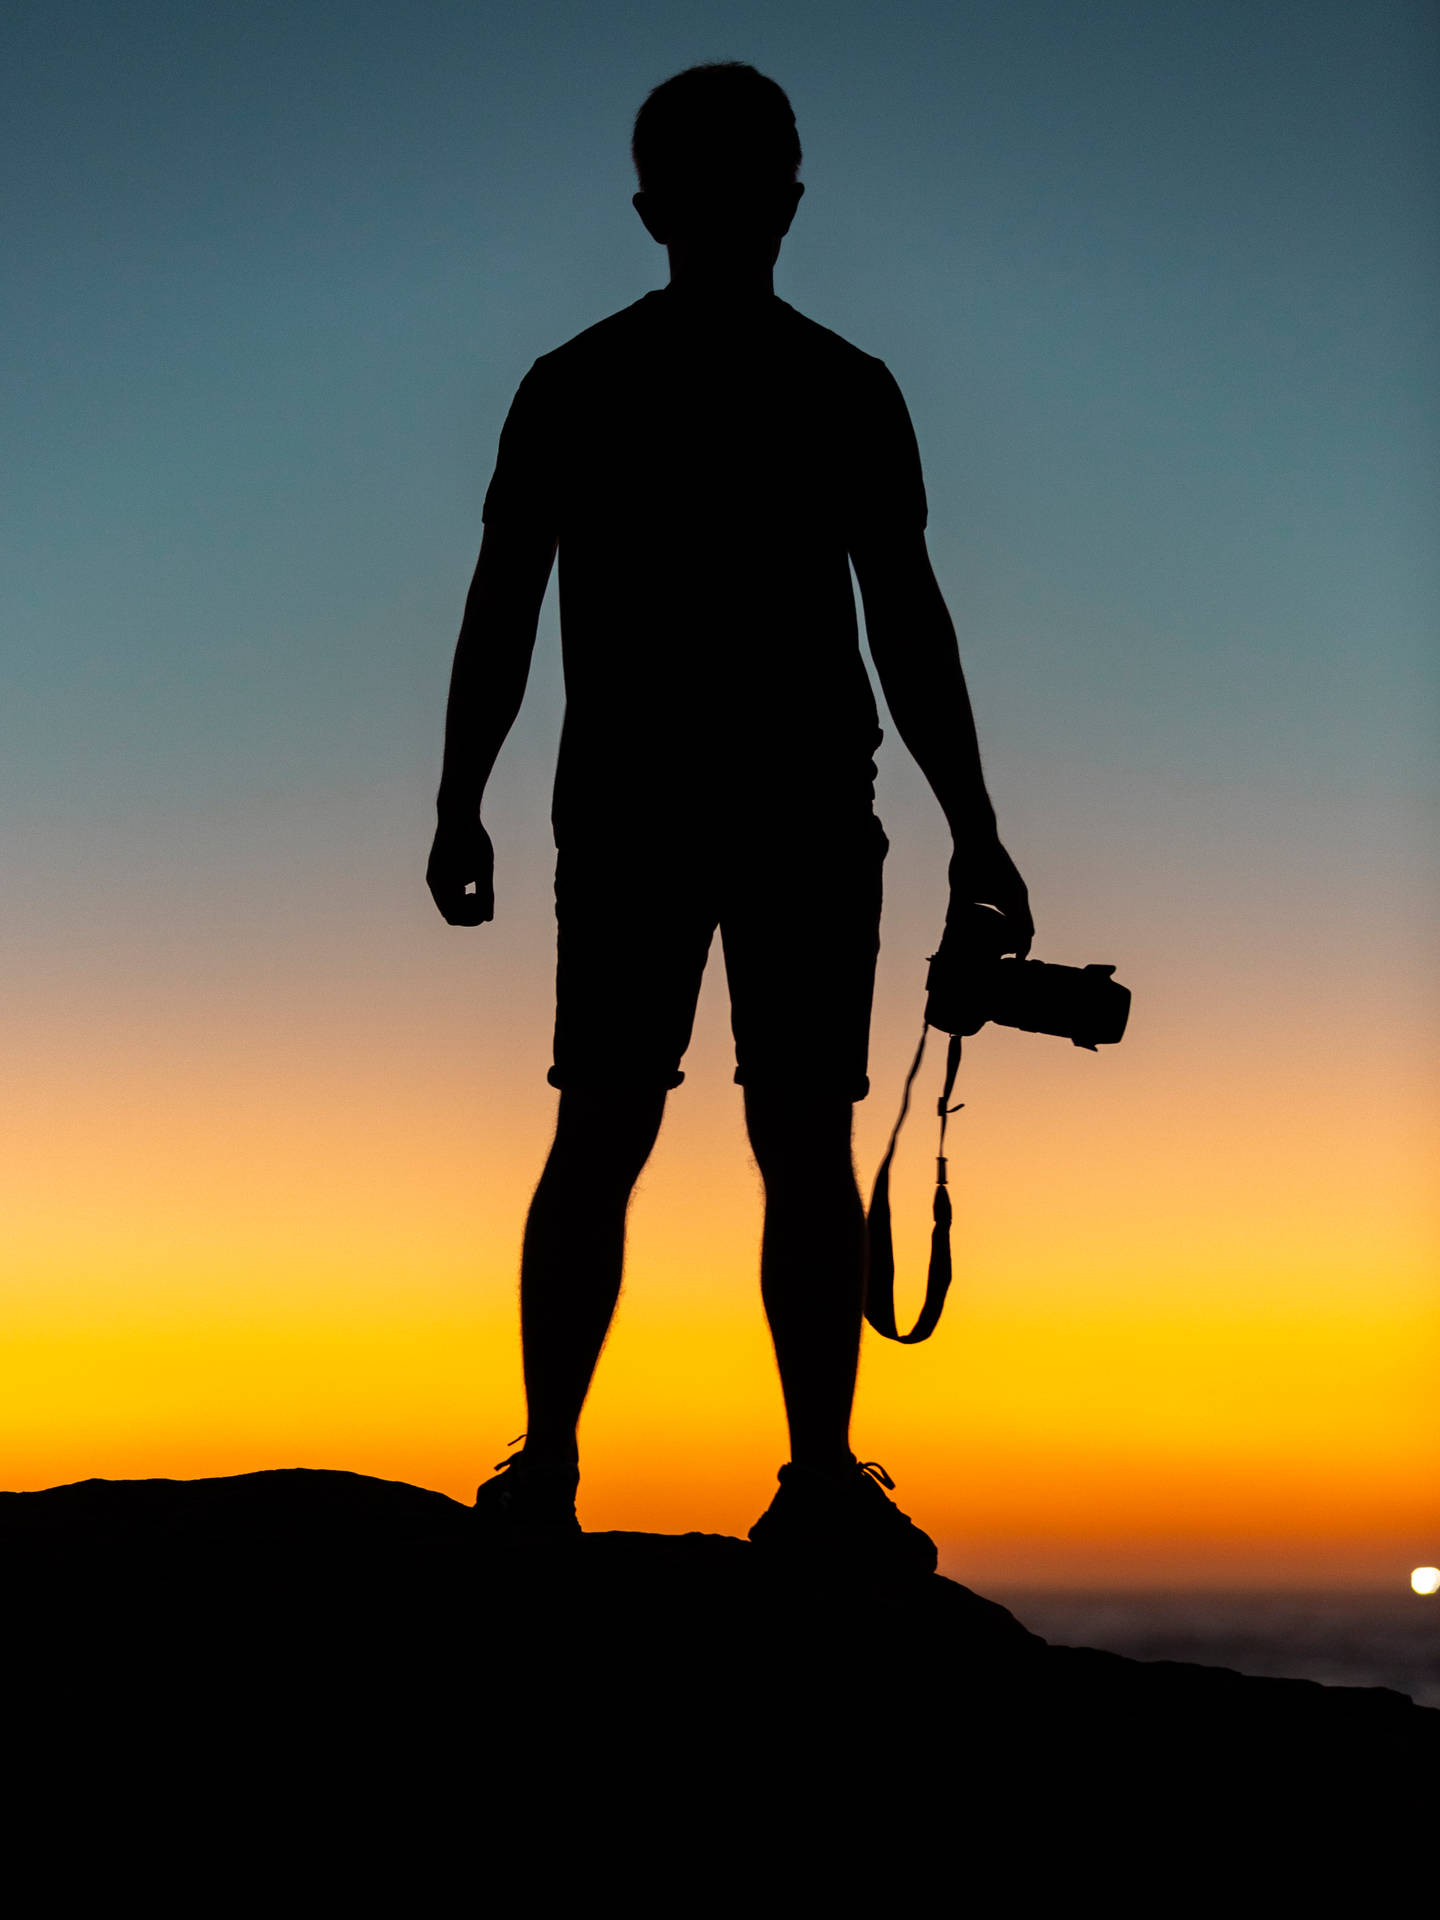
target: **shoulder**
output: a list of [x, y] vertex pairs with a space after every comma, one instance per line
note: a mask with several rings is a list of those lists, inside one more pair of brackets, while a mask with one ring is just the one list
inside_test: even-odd
[[653, 305], [656, 296], [652, 293], [595, 323], [535, 360], [524, 380], [531, 387], [548, 387], [597, 373], [606, 366], [631, 358], [643, 351], [654, 327]]
[[831, 329], [802, 314], [784, 302], [779, 302], [783, 325], [794, 353], [824, 368], [834, 377], [846, 380], [858, 388], [870, 392], [898, 391], [894, 378], [884, 360], [865, 351]]

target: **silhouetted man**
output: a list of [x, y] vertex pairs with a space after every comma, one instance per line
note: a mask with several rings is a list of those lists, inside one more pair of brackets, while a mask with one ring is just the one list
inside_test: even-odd
[[553, 1084], [561, 1091], [556, 1136], [527, 1218], [520, 1305], [529, 1427], [523, 1448], [476, 1495], [479, 1519], [502, 1535], [576, 1529], [577, 1422], [620, 1290], [627, 1205], [681, 1071], [712, 933], [721, 930], [747, 1129], [766, 1189], [760, 1284], [780, 1374], [792, 1450], [775, 1499], [750, 1533], [757, 1547], [934, 1568], [934, 1545], [882, 1492], [883, 1470], [859, 1464], [848, 1442], [865, 1288], [865, 1223], [851, 1160], [852, 1102], [864, 1097], [886, 838], [873, 812], [877, 709], [859, 649], [849, 563], [860, 581], [871, 653], [897, 726], [953, 830], [952, 895], [998, 906], [1022, 956], [1033, 933], [1024, 885], [997, 837], [952, 625], [927, 558], [921, 464], [903, 399], [887, 368], [774, 297], [772, 270], [803, 193], [796, 123], [783, 90], [750, 67], [732, 62], [687, 70], [652, 91], [634, 123], [635, 211], [670, 257], [670, 283], [537, 360], [516, 391], [483, 509], [484, 535], [455, 656], [429, 888], [448, 922], [472, 926], [493, 917], [493, 847], [478, 817], [483, 788], [522, 699], [543, 595], [558, 545], [566, 710], [554, 795], [558, 955]]

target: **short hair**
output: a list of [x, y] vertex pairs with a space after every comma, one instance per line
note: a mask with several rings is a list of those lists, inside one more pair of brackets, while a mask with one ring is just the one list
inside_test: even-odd
[[794, 183], [803, 158], [793, 111], [783, 88], [744, 62], [709, 62], [680, 72], [651, 90], [636, 116], [630, 150], [642, 191], [658, 192], [699, 181], [732, 181], [742, 186], [774, 188]]

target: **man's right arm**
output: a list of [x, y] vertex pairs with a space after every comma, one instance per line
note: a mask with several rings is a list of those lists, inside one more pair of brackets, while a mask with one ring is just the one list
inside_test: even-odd
[[527, 680], [539, 616], [557, 546], [554, 531], [512, 519], [486, 525], [455, 652], [447, 710], [443, 766], [437, 801], [438, 824], [427, 870], [427, 884], [443, 917], [452, 925], [478, 925], [493, 918], [493, 848], [479, 818], [483, 792], [503, 742], [518, 713]]

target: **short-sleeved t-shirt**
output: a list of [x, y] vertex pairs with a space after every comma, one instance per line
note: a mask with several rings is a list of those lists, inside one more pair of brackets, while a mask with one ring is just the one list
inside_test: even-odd
[[899, 388], [885, 365], [773, 297], [721, 326], [669, 289], [652, 293], [535, 361], [514, 396], [482, 515], [493, 529], [511, 518], [553, 529], [559, 541], [561, 633], [567, 704], [553, 806], [557, 832], [626, 815], [831, 807], [870, 790], [881, 730], [860, 650], [847, 551], [861, 535], [925, 527], [926, 501], [916, 440]]

